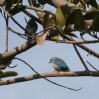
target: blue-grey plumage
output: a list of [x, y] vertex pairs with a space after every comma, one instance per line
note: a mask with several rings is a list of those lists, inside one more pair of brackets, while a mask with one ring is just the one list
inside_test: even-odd
[[50, 63], [54, 64], [53, 65], [53, 68], [57, 71], [70, 71], [70, 70], [66, 63], [60, 58], [56, 57], [52, 57], [49, 62]]

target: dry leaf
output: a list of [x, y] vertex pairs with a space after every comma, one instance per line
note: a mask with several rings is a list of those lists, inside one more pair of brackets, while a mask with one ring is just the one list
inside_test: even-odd
[[3, 4], [5, 0], [0, 0], [0, 5], [2, 5]]
[[42, 34], [37, 36], [36, 39], [37, 44], [42, 45], [43, 45], [48, 34], [48, 32], [44, 33], [42, 33]]

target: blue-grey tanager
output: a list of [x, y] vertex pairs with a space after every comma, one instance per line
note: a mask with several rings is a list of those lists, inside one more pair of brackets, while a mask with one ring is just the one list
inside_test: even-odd
[[52, 57], [49, 62], [50, 63], [54, 64], [53, 65], [53, 68], [57, 71], [70, 71], [70, 70], [66, 63], [61, 59], [57, 57]]

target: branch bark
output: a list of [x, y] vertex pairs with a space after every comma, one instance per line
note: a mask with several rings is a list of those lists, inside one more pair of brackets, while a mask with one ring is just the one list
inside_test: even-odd
[[[75, 41], [63, 40], [57, 40], [59, 41], [55, 40], [52, 39], [52, 40], [49, 41], [54, 41], [59, 43], [63, 43], [72, 44], [87, 44], [94, 43], [92, 44], [96, 43], [99, 43], [99, 40], [91, 40], [79, 41]], [[49, 39], [48, 38], [48, 40], [49, 40]]]
[[1, 80], [0, 82], [0, 86], [5, 85], [13, 84], [16, 83], [28, 81], [32, 80], [41, 79], [43, 77], [73, 77], [86, 76], [95, 77], [99, 77], [99, 72], [95, 71], [89, 71], [91, 72], [86, 71], [82, 71], [68, 72], [55, 72], [57, 71], [53, 72], [42, 73], [39, 75], [42, 75], [42, 77], [37, 74], [35, 74], [28, 76], [22, 77], [18, 77], [13, 79], [5, 80]]
[[[26, 51], [32, 47], [36, 45], [36, 41], [34, 40], [30, 41], [28, 41], [24, 44], [22, 44], [22, 45], [11, 50], [2, 54], [2, 57], [0, 57], [0, 60], [3, 60], [9, 58], [15, 57], [17, 55]], [[94, 51], [81, 44], [75, 44], [78, 46], [92, 55], [93, 55], [98, 58], [99, 58], [99, 54], [98, 54]], [[66, 38], [71, 41], [75, 41], [75, 40], [69, 37]]]
[[30, 41], [28, 41], [24, 44], [22, 44], [22, 45], [11, 50], [2, 54], [2, 57], [1, 55], [0, 60], [4, 60], [5, 59], [14, 57], [19, 54], [24, 52], [32, 47], [36, 45], [36, 41], [34, 40]]
[[[99, 58], [99, 54], [92, 50], [82, 44], [76, 44], [77, 46], [89, 53], [91, 54], [89, 55], [92, 55], [98, 58]], [[66, 39], [72, 41], [76, 41], [74, 39], [61, 33], [62, 36]]]

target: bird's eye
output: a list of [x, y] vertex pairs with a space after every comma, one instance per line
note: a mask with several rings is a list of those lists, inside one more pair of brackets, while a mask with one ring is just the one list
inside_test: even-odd
[[50, 62], [52, 62], [52, 59], [50, 59]]

